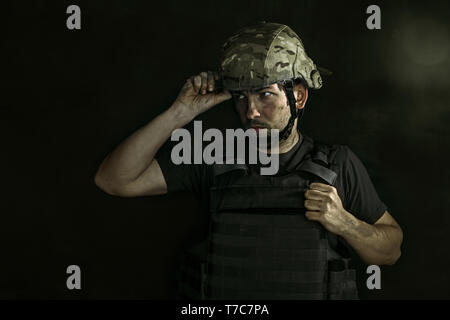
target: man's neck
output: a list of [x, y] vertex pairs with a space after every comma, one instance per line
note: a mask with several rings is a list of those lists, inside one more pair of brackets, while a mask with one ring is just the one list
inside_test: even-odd
[[299, 140], [300, 136], [298, 130], [294, 129], [291, 134], [287, 139], [280, 142], [279, 148], [279, 152], [280, 154], [288, 152], [294, 147]]
[[[292, 148], [296, 145], [300, 138], [300, 134], [298, 130], [292, 130], [291, 135], [286, 139], [282, 141], [280, 141], [277, 154], [280, 154], [289, 152]], [[270, 153], [270, 147], [269, 150], [263, 149], [256, 145], [253, 147], [256, 147], [260, 152], [269, 153]]]

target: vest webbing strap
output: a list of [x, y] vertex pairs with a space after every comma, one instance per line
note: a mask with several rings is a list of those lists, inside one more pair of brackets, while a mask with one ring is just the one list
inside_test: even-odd
[[325, 148], [316, 147], [316, 150], [312, 157], [313, 160], [316, 161], [321, 162], [326, 165], [328, 165], [328, 155], [324, 149]]
[[[305, 264], [311, 263], [313, 261], [326, 261], [326, 253], [327, 255], [326, 247], [323, 247], [317, 250], [289, 250], [289, 254], [287, 249], [269, 250], [259, 250], [256, 252], [259, 258], [266, 257], [275, 257], [271, 259], [269, 258], [263, 262], [252, 259], [243, 259], [237, 255], [224, 250], [222, 250], [222, 254], [211, 254], [209, 257], [209, 261], [214, 264], [220, 264], [224, 266], [233, 266], [247, 268], [263, 267], [268, 269], [271, 268], [277, 268], [288, 271], [295, 270]], [[280, 266], [280, 261], [286, 261], [286, 265]], [[297, 254], [303, 255], [305, 256], [297, 256]]]
[[[304, 188], [300, 187], [277, 186], [277, 194], [273, 193], [273, 188], [268, 187], [254, 188], [252, 186], [238, 185], [233, 185], [226, 189], [217, 188], [211, 189], [211, 197], [214, 203], [211, 207], [212, 212], [231, 210], [241, 210], [241, 212], [246, 209], [277, 208], [280, 213], [285, 209], [297, 208], [297, 211], [304, 208], [304, 193], [306, 190], [306, 185]], [[284, 199], [283, 203], [280, 203], [280, 199]]]
[[[305, 241], [293, 236], [291, 237], [244, 237], [223, 235], [213, 233], [211, 239], [212, 244], [216, 244], [223, 245], [239, 247], [243, 248], [248, 247], [261, 247], [268, 248], [291, 249], [320, 249], [323, 243], [318, 240], [313, 241], [311, 240]], [[326, 243], [327, 243], [327, 239], [321, 239]]]
[[[291, 261], [282, 268], [286, 270], [295, 269], [297, 264], [314, 261], [325, 258], [327, 253], [326, 249], [321, 247], [319, 250], [303, 249], [285, 249], [281, 248], [277, 249], [272, 249], [258, 248], [257, 253], [262, 256], [276, 255], [281, 261]], [[244, 248], [244, 249], [236, 247], [214, 245], [214, 249], [217, 254], [214, 254], [214, 258], [223, 263], [229, 265], [238, 265], [239, 267], [241, 261], [235, 258], [241, 258], [247, 255], [253, 249]], [[247, 261], [245, 266], [255, 266], [259, 265], [258, 262]], [[267, 267], [271, 266], [269, 261]], [[275, 262], [274, 265], [280, 265]], [[252, 253], [256, 253], [254, 249]]]
[[[322, 300], [326, 298], [326, 293], [300, 293], [296, 292], [290, 293], [279, 293], [272, 290], [268, 291], [257, 291], [259, 292], [251, 291], [230, 289], [226, 288], [222, 288], [219, 294], [211, 293], [211, 299], [223, 299], [223, 297], [233, 297], [230, 299], [261, 300], [268, 300], [266, 299], [274, 300]], [[209, 286], [207, 291], [211, 292], [211, 288]]]
[[211, 275], [209, 279], [209, 285], [213, 290], [217, 289], [226, 288], [230, 289], [254, 291], [265, 290], [265, 291], [272, 290], [277, 292], [296, 293], [294, 292], [311, 293], [321, 293], [326, 287], [325, 281], [323, 273], [304, 273], [304, 276], [300, 279], [308, 279], [308, 281], [300, 282], [295, 279], [286, 279], [286, 281], [277, 280], [276, 277], [265, 278], [263, 277], [253, 277], [242, 282], [242, 278], [225, 277], [221, 275]]
[[[293, 250], [291, 255], [285, 250], [280, 249], [269, 252], [269, 250], [256, 250], [251, 254], [241, 255], [228, 251], [218, 249], [221, 253], [215, 254], [211, 254], [209, 260], [213, 265], [215, 264], [224, 266], [248, 268], [259, 268], [270, 269], [277, 268], [284, 271], [293, 271], [300, 269], [313, 271], [321, 268], [320, 265], [324, 265], [324, 262], [318, 263], [317, 261], [326, 259], [326, 248], [322, 248], [317, 250]], [[269, 257], [265, 263], [257, 260], [253, 261], [249, 257], [262, 259], [264, 257]], [[295, 254], [304, 254], [304, 257], [292, 256]], [[286, 261], [285, 265], [280, 266], [280, 261]]]
[[[290, 281], [302, 283], [306, 281], [302, 277], [307, 276], [318, 271], [327, 271], [327, 264], [319, 261], [300, 261], [292, 259], [292, 263], [289, 258], [286, 261], [286, 266], [280, 266], [275, 259], [266, 263], [259, 263], [255, 262], [250, 264], [240, 265], [238, 264], [236, 259], [230, 263], [222, 263], [225, 261], [217, 256], [211, 258], [218, 264], [212, 263], [208, 264], [208, 269], [211, 273], [216, 275], [227, 274], [233, 277], [244, 277], [246, 279], [251, 279], [256, 276], [264, 275], [264, 278], [269, 279], [273, 277], [278, 278], [281, 282], [284, 276], [287, 282], [290, 278]], [[259, 268], [256, 271], [255, 268]]]
[[320, 224], [306, 219], [304, 215], [296, 214], [284, 214], [284, 209], [279, 209], [276, 214], [246, 214], [241, 212], [233, 213], [223, 212], [220, 214], [212, 214], [212, 223], [229, 224], [238, 224], [242, 226], [253, 226], [262, 227], [271, 226], [275, 228], [295, 228], [296, 230], [310, 228], [315, 228], [315, 230], [321, 230]]
[[294, 227], [261, 226], [250, 225], [223, 223], [218, 222], [214, 221], [212, 224], [213, 231], [214, 229], [216, 234], [230, 235], [253, 236], [273, 235], [271, 237], [286, 237], [291, 235], [300, 241], [315, 240], [320, 239], [321, 235], [320, 231], [317, 229], [308, 228], [304, 228], [300, 232], [299, 229]]
[[328, 184], [333, 185], [337, 177], [337, 174], [333, 171], [325, 167], [315, 163], [314, 162], [310, 160], [305, 160], [296, 170], [308, 172], [315, 175], [319, 177], [328, 183]]

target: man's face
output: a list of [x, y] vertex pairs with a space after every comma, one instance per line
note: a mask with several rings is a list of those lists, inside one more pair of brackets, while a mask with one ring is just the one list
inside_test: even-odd
[[277, 129], [281, 131], [288, 123], [290, 116], [290, 108], [284, 91], [279, 88], [277, 84], [273, 84], [267, 87], [250, 91], [239, 91], [232, 92], [234, 99], [237, 111], [244, 129], [253, 128], [256, 130], [263, 128], [269, 129], [268, 135], [270, 133], [270, 129]]

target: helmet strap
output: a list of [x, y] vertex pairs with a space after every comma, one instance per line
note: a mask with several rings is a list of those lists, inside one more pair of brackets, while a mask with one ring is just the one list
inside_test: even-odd
[[294, 92], [293, 93], [294, 87], [294, 83], [292, 79], [288, 80], [286, 80], [280, 83], [283, 85], [290, 108], [290, 111], [291, 115], [289, 120], [288, 123], [285, 128], [280, 131], [279, 136], [280, 141], [285, 140], [291, 135], [292, 129], [294, 125], [295, 120], [298, 116], [299, 120], [303, 114], [303, 109], [299, 111], [296, 107], [296, 102]]

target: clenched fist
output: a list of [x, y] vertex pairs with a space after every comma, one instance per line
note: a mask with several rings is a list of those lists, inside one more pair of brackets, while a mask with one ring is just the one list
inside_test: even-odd
[[310, 188], [305, 193], [305, 200], [306, 216], [309, 220], [318, 221], [329, 231], [338, 235], [342, 235], [347, 229], [352, 227], [355, 220], [353, 216], [344, 209], [340, 198], [335, 188], [329, 185], [318, 183], [311, 183]]

